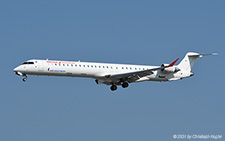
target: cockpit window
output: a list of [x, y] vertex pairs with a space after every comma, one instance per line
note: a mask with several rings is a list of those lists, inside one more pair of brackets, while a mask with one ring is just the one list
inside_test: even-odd
[[34, 64], [34, 62], [25, 62], [22, 64]]

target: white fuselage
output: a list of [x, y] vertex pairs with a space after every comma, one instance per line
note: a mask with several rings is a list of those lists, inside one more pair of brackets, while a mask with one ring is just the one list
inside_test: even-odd
[[129, 85], [129, 83], [139, 82], [146, 81], [171, 81], [185, 78], [195, 75], [191, 71], [197, 58], [200, 58], [207, 55], [217, 55], [216, 53], [210, 54], [201, 54], [193, 52], [188, 52], [183, 59], [178, 65], [175, 65], [179, 58], [170, 64], [163, 64], [159, 66], [135, 65], [123, 64], [101, 63], [73, 61], [68, 61], [46, 60], [39, 60], [37, 59], [29, 60], [20, 65], [13, 70], [17, 75], [21, 75], [24, 77], [23, 80], [25, 83], [27, 79], [27, 75], [36, 75], [55, 76], [78, 77], [83, 77], [97, 79], [94, 81], [98, 84], [102, 84], [111, 85], [110, 89], [114, 92], [117, 88], [117, 85], [121, 85], [123, 88], [127, 88]]
[[[33, 59], [35, 60], [30, 60], [19, 66], [14, 69], [14, 70], [17, 74], [24, 75], [37, 75], [58, 76], [79, 77], [87, 77], [97, 79], [101, 84], [101, 82], [108, 85], [111, 85], [111, 80], [109, 80], [104, 76], [119, 74], [128, 73], [156, 68], [157, 66], [136, 65], [120, 64], [99, 63], [85, 62], [60, 61], [50, 60], [39, 60]], [[175, 73], [165, 73], [159, 70], [153, 72], [153, 74], [146, 76], [142, 77], [135, 81], [135, 82], [146, 81], [168, 81], [180, 79], [185, 78], [190, 76], [190, 72], [187, 72], [179, 71]]]

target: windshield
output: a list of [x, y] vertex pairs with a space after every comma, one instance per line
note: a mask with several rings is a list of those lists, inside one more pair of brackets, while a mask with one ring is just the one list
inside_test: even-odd
[[34, 62], [25, 62], [21, 65], [28, 64], [34, 64]]

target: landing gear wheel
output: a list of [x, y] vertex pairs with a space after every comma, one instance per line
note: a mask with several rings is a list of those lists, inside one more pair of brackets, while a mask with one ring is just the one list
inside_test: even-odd
[[27, 81], [27, 77], [26, 74], [23, 74], [23, 77], [25, 78], [22, 79], [24, 83], [25, 82]]
[[27, 80], [27, 78], [23, 78], [23, 81], [26, 82]]
[[109, 88], [113, 91], [117, 90], [117, 86], [115, 85], [113, 85]]
[[124, 82], [123, 84], [122, 82], [122, 87], [125, 88], [126, 88], [130, 85], [126, 82]]

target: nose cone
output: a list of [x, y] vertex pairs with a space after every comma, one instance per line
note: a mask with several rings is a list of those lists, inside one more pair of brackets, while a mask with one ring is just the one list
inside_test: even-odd
[[18, 67], [17, 67], [12, 70], [15, 72], [19, 71], [18, 70]]
[[18, 75], [23, 75], [22, 71], [21, 66], [19, 66], [17, 67], [12, 70]]
[[15, 72], [19, 72], [23, 71], [23, 70], [22, 66], [18, 66], [12, 70]]

